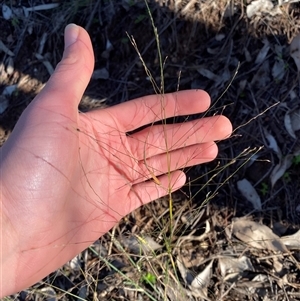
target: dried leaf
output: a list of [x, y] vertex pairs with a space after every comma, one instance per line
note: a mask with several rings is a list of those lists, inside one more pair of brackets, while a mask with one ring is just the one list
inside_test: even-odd
[[186, 284], [190, 285], [194, 279], [194, 276], [192, 272], [191, 274], [191, 271], [185, 267], [181, 260], [180, 261], [178, 257], [176, 260], [176, 264], [179, 271], [181, 275], [181, 276]]
[[284, 48], [287, 47], [279, 44], [275, 44], [275, 53], [280, 57], [284, 56], [283, 55]]
[[274, 168], [270, 176], [272, 187], [274, 187], [274, 186], [278, 180], [279, 179], [283, 176], [287, 169], [289, 169], [292, 164], [293, 156], [295, 155], [288, 155], [282, 159]]
[[153, 252], [158, 249], [162, 248], [162, 246], [156, 242], [155, 241], [154, 239], [149, 236], [137, 236], [139, 243], [139, 244], [142, 249], [144, 253], [149, 253]]
[[18, 18], [24, 18], [24, 15], [27, 19], [29, 17], [29, 13], [24, 6], [20, 7], [14, 7], [13, 10], [13, 14]]
[[293, 100], [298, 99], [297, 93], [293, 90], [290, 90], [289, 93], [290, 99]]
[[261, 200], [258, 194], [255, 189], [252, 185], [247, 179], [244, 179], [237, 182], [237, 187], [238, 189], [245, 198], [250, 202], [251, 202], [254, 208], [255, 209], [261, 211], [262, 209]]
[[268, 227], [264, 225], [245, 219], [238, 219], [233, 222], [232, 228], [232, 232], [237, 238], [253, 247], [260, 249], [266, 249], [279, 252], [287, 252], [287, 249], [278, 236]]
[[2, 7], [2, 15], [5, 20], [7, 20], [11, 19], [13, 14], [12, 11], [7, 5], [3, 4]]
[[262, 283], [267, 282], [269, 281], [267, 275], [261, 274], [259, 274], [255, 276], [252, 280], [252, 281], [256, 282], [260, 282]]
[[223, 41], [221, 40], [225, 39], [226, 35], [222, 33], [219, 33], [218, 35], [217, 33], [215, 37], [216, 41]]
[[108, 59], [110, 55], [110, 53], [113, 49], [113, 46], [109, 39], [107, 39], [106, 44], [106, 49], [101, 53], [101, 57], [106, 58], [104, 59]]
[[213, 259], [202, 272], [198, 274], [192, 282], [191, 284], [192, 288], [198, 289], [199, 290], [203, 292], [205, 296], [207, 295], [206, 291], [211, 279], [212, 275], [212, 269]]
[[283, 268], [283, 263], [282, 258], [275, 257], [271, 260], [273, 260], [272, 266], [273, 264], [273, 268], [277, 273], [281, 273], [281, 272]]
[[149, 236], [138, 236], [132, 235], [127, 237], [123, 236], [120, 238], [120, 242], [127, 248], [132, 252], [136, 254], [140, 254], [142, 252], [146, 253], [150, 253], [162, 247], [162, 246], [157, 243]]
[[265, 59], [268, 53], [270, 48], [270, 44], [268, 40], [267, 39], [263, 39], [265, 40], [263, 41], [264, 45], [260, 51], [259, 52], [256, 58], [255, 63], [256, 64], [260, 64], [265, 61]]
[[299, 108], [296, 110], [294, 110], [291, 112], [290, 113], [291, 124], [294, 132], [300, 130], [300, 110]]
[[17, 85], [8, 85], [10, 86], [6, 86], [3, 91], [2, 94], [2, 95], [7, 96], [13, 95], [11, 94], [17, 90]]
[[282, 80], [285, 74], [286, 69], [285, 66], [285, 62], [281, 59], [276, 59], [274, 64], [272, 68], [272, 75], [274, 79], [275, 80], [279, 81]]
[[81, 285], [78, 290], [78, 294], [77, 301], [86, 300], [87, 300], [88, 292], [89, 294], [88, 287], [89, 286], [82, 284]]
[[8, 57], [6, 64], [6, 71], [7, 75], [12, 75], [14, 72], [14, 61], [12, 57]]
[[269, 60], [266, 60], [260, 67], [253, 77], [251, 81], [251, 85], [254, 86], [254, 85], [260, 88], [267, 86], [267, 85], [270, 81], [271, 80], [269, 75], [270, 71], [270, 69]]
[[249, 19], [256, 15], [260, 15], [261, 13], [268, 12], [273, 9], [274, 5], [273, 4], [270, 0], [255, 0], [257, 1], [253, 1], [247, 6], [246, 11], [247, 16]]
[[14, 53], [4, 45], [4, 44], [0, 39], [0, 52], [2, 49], [2, 51], [11, 56], [14, 56]]
[[224, 14], [224, 18], [229, 18], [233, 17], [237, 10], [237, 7], [235, 5], [231, 5], [233, 4], [229, 2], [227, 6], [226, 7]]
[[26, 7], [26, 8], [24, 7], [27, 12], [35, 11], [48, 10], [53, 9], [59, 6], [61, 4], [57, 3], [50, 3], [48, 4], [43, 4], [30, 7]]
[[271, 135], [264, 127], [264, 133], [265, 137], [268, 141], [268, 148], [272, 149], [277, 155], [278, 159], [280, 160], [282, 157], [282, 153], [279, 147], [278, 146], [277, 142], [273, 135]]
[[242, 276], [242, 273], [247, 270], [250, 271], [255, 271], [253, 266], [249, 258], [245, 256], [243, 256], [239, 258], [225, 257], [221, 257], [219, 260], [219, 265], [222, 277], [223, 277], [225, 281], [235, 281], [240, 276]]
[[5, 95], [0, 95], [0, 114], [4, 113], [7, 108], [8, 108], [9, 102], [7, 98], [6, 99]]
[[38, 60], [42, 61], [43, 64], [46, 68], [50, 76], [51, 75], [52, 75], [54, 71], [54, 69], [50, 62], [47, 60], [45, 60], [45, 59], [41, 54], [37, 53], [35, 55]]
[[295, 37], [294, 37], [291, 43], [290, 48], [290, 54], [291, 56], [294, 60], [298, 70], [299, 73], [300, 69], [300, 34], [299, 34]]
[[47, 287], [49, 286], [42, 288], [40, 291], [40, 292], [43, 296], [43, 300], [48, 301], [54, 301], [58, 300], [57, 297], [55, 290], [51, 287]]
[[209, 70], [205, 68], [199, 67], [201, 68], [197, 69], [198, 73], [199, 73], [203, 76], [207, 78], [216, 82], [220, 80], [218, 75], [215, 74]]
[[244, 52], [245, 58], [247, 62], [252, 62], [252, 57], [250, 51], [246, 48], [245, 47]]
[[76, 271], [80, 271], [81, 269], [81, 262], [78, 254], [77, 256], [76, 256], [71, 260], [69, 261], [69, 265], [72, 270]]
[[113, 46], [109, 39], [107, 39], [106, 44], [106, 49], [107, 51], [111, 51], [113, 48]]
[[109, 77], [109, 73], [106, 68], [100, 68], [102, 69], [98, 69], [93, 72], [92, 77], [94, 79], [108, 79]]
[[263, 274], [259, 274], [255, 276], [249, 284], [248, 287], [249, 291], [253, 294], [254, 294], [259, 291], [257, 290], [264, 289], [265, 289], [268, 284], [269, 284], [269, 280], [267, 276]]
[[284, 124], [287, 131], [290, 136], [295, 139], [297, 138], [295, 134], [295, 132], [293, 128], [290, 112], [288, 111], [285, 115], [284, 120]]
[[231, 76], [231, 74], [228, 68], [225, 68], [222, 72], [220, 76], [218, 78], [214, 86], [217, 87], [223, 87], [225, 83], [226, 83], [230, 80]]
[[41, 55], [42, 55], [46, 41], [47, 41], [48, 33], [46, 32], [45, 31], [42, 35], [41, 39], [40, 37], [39, 47], [37, 53]]
[[280, 5], [276, 5], [275, 7], [270, 5], [271, 0], [256, 0], [258, 1], [253, 1], [250, 5], [254, 2], [256, 2], [255, 6], [249, 10], [249, 14], [251, 14], [251, 12], [254, 12], [254, 15], [259, 16], [260, 16], [263, 14], [267, 14], [271, 16], [281, 15], [282, 14], [282, 10], [280, 7]]
[[208, 47], [207, 50], [208, 53], [214, 55], [215, 55], [220, 52], [220, 47], [212, 48]]
[[239, 95], [244, 92], [245, 89], [247, 84], [247, 80], [242, 80], [239, 82], [238, 95]]
[[295, 249], [300, 250], [300, 230], [297, 231], [297, 232], [292, 235], [285, 236], [281, 237], [281, 242], [289, 249]]
[[[175, 301], [184, 301], [195, 300], [191, 297], [191, 293], [186, 289], [181, 286], [181, 284], [176, 280], [175, 282], [173, 279], [169, 279], [167, 285], [166, 284], [164, 288], [161, 288], [161, 295], [163, 296], [167, 295], [167, 296], [166, 300]], [[136, 298], [130, 298], [130, 300], [134, 300]]]

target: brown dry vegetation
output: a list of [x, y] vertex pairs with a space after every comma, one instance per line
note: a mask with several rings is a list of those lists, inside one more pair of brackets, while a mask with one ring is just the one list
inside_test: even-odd
[[[289, 44], [300, 28], [300, 4], [286, 3], [277, 7], [281, 14], [264, 11], [260, 16], [247, 17], [246, 8], [250, 1], [228, 0], [167, 0], [151, 0], [149, 4], [159, 36], [162, 55], [165, 60], [164, 70], [165, 92], [194, 88], [204, 89], [211, 94], [213, 106], [208, 114], [223, 113], [231, 120], [236, 130], [230, 139], [219, 144], [220, 153], [214, 162], [188, 170], [189, 181], [183, 191], [174, 195], [172, 234], [169, 226], [168, 199], [158, 200], [125, 217], [119, 225], [72, 261], [33, 287], [7, 300], [267, 300], [300, 300], [300, 246], [280, 249], [264, 245], [253, 245], [234, 230], [235, 218], [246, 216], [258, 226], [263, 224], [280, 237], [298, 232], [300, 224], [300, 188], [299, 155], [295, 157], [291, 166], [272, 188], [270, 180], [271, 172], [279, 162], [278, 156], [269, 145], [268, 133], [276, 140], [283, 157], [297, 153], [300, 149], [299, 136], [292, 138], [284, 126], [285, 112], [299, 108], [300, 89], [297, 68], [289, 53]], [[80, 106], [83, 111], [98, 107], [109, 106], [155, 92], [126, 33], [133, 36], [143, 57], [155, 80], [160, 83], [160, 68], [153, 30], [144, 1], [76, 0], [72, 1], [12, 0], [3, 2], [10, 7], [22, 5], [28, 7], [48, 3], [60, 3], [58, 8], [30, 13], [28, 17], [21, 16], [8, 20], [0, 18], [1, 31], [0, 39], [15, 55], [0, 52], [0, 92], [10, 85], [18, 85], [13, 94], [5, 96], [9, 101], [9, 106], [0, 116], [0, 143], [5, 141], [22, 112], [50, 76], [45, 61], [54, 67], [60, 60], [63, 47], [63, 30], [67, 23], [74, 22], [86, 28], [91, 35], [96, 59], [95, 72]], [[236, 182], [244, 178], [251, 182], [261, 198], [262, 210], [254, 210], [253, 205], [244, 198], [237, 188]], [[206, 268], [209, 276], [201, 276], [198, 287], [193, 280]], [[225, 260], [232, 259], [230, 272], [221, 264]], [[245, 270], [235, 262], [245, 257], [247, 262]], [[45, 43], [41, 49], [43, 38]]]

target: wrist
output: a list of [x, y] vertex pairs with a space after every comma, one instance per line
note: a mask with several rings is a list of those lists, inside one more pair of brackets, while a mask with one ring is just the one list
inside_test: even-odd
[[16, 266], [18, 255], [18, 238], [17, 234], [13, 225], [13, 221], [10, 215], [11, 213], [8, 208], [9, 200], [5, 192], [2, 181], [0, 179], [0, 227], [1, 231], [0, 240], [0, 267], [1, 265], [0, 274], [0, 298], [13, 293], [16, 291], [16, 284], [15, 280], [16, 274]]

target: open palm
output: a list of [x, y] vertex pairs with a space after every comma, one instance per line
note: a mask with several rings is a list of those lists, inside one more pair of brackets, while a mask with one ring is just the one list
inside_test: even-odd
[[[122, 217], [138, 207], [181, 187], [185, 182], [185, 174], [177, 169], [213, 160], [217, 154], [217, 145], [212, 141], [226, 138], [231, 132], [231, 124], [224, 116], [218, 116], [177, 124], [152, 124], [167, 117], [193, 114], [205, 111], [210, 105], [209, 96], [203, 91], [186, 91], [160, 96], [156, 95], [148, 96], [105, 109], [92, 111], [88, 113], [78, 113], [78, 104], [87, 85], [93, 69], [93, 52], [89, 37], [83, 29], [72, 25], [66, 31], [66, 47], [63, 59], [44, 89], [24, 112], [9, 139], [1, 150], [1, 175], [0, 182], [2, 194], [1, 225], [4, 238], [0, 260], [3, 272], [10, 271], [1, 280], [0, 297], [31, 285], [69, 260], [114, 226]], [[142, 127], [141, 131], [133, 131]]]

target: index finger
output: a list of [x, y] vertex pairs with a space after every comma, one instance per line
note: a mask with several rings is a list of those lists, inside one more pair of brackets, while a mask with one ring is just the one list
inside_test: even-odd
[[106, 109], [113, 119], [118, 122], [120, 128], [126, 132], [131, 131], [148, 124], [170, 117], [194, 114], [206, 111], [210, 105], [210, 96], [204, 90], [189, 90], [185, 91], [179, 91], [174, 93], [170, 93], [162, 95], [152, 95], [138, 98]]

